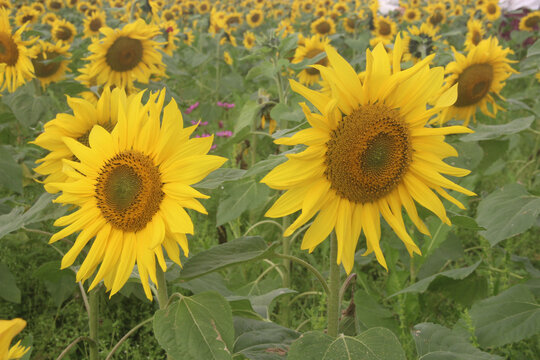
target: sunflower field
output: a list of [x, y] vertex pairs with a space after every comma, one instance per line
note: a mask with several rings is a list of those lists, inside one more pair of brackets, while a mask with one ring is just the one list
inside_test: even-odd
[[540, 360], [540, 3], [532, 1], [460, 0], [0, 0], [0, 359], [325, 360]]

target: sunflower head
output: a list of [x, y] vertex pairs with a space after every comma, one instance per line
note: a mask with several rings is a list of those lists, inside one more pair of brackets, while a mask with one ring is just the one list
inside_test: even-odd
[[75, 26], [71, 23], [66, 20], [62, 19], [57, 19], [52, 25], [51, 34], [54, 41], [59, 42], [71, 43], [77, 33]]
[[[330, 43], [330, 39], [317, 35], [315, 35], [310, 38], [304, 38], [304, 45], [299, 45], [295, 53], [292, 63], [298, 63], [304, 60], [313, 58], [324, 52], [325, 47]], [[316, 68], [311, 66], [303, 70], [298, 75], [300, 82], [304, 84], [311, 85], [320, 80], [320, 71]], [[324, 57], [316, 63], [325, 67], [328, 63], [327, 57]]]
[[69, 60], [67, 59], [72, 55], [68, 52], [70, 45], [60, 42], [55, 44], [47, 42], [41, 41], [32, 48], [33, 55], [32, 58], [32, 63], [34, 67], [34, 74], [36, 78], [40, 80], [41, 85], [45, 88], [50, 83], [59, 81], [64, 77], [65, 73], [68, 69]]
[[334, 21], [330, 18], [324, 17], [322, 17], [312, 22], [311, 27], [311, 32], [318, 35], [323, 36], [327, 36], [335, 33], [336, 31], [336, 26]]
[[254, 47], [256, 38], [255, 37], [254, 33], [250, 32], [251, 31], [246, 31], [244, 34], [243, 44], [246, 49], [250, 49]]
[[264, 15], [261, 9], [255, 9], [251, 11], [246, 15], [246, 20], [250, 27], [255, 28], [261, 25], [264, 20]]
[[522, 18], [521, 19], [519, 25], [519, 29], [523, 31], [533, 31], [538, 30], [540, 22], [540, 10], [539, 10], [531, 12]]

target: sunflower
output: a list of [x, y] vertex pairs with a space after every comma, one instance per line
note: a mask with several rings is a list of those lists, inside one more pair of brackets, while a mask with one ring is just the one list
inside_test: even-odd
[[[507, 78], [513, 73], [518, 73], [509, 64], [515, 62], [506, 58], [512, 51], [499, 45], [497, 38], [491, 37], [482, 41], [465, 56], [453, 49], [455, 60], [446, 66], [445, 72], [450, 75], [446, 80], [447, 88], [458, 84], [458, 98], [453, 105], [442, 112], [438, 122], [442, 124], [452, 119], [463, 120], [466, 127], [472, 116], [475, 120], [476, 109], [480, 108], [483, 113], [494, 118], [498, 110], [504, 109], [496, 104], [492, 94], [499, 96]], [[488, 110], [487, 103], [491, 103], [492, 111]]]
[[0, 73], [0, 92], [7, 88], [9, 92], [13, 92], [33, 77], [33, 66], [30, 57], [30, 51], [28, 47], [36, 40], [22, 41], [21, 35], [25, 27], [23, 24], [13, 35], [9, 21], [9, 10], [4, 9], [0, 9], [0, 64], [4, 64], [4, 68]]
[[349, 11], [348, 7], [346, 2], [342, 1], [338, 1], [333, 7], [332, 10], [337, 12], [343, 15]]
[[40, 14], [38, 15], [43, 15], [41, 14], [45, 13], [45, 8], [43, 4], [38, 2], [36, 2], [34, 3], [30, 6]]
[[360, 21], [360, 18], [355, 14], [350, 14], [350, 15], [343, 18], [343, 25], [345, 29], [348, 33], [355, 33], [358, 29]]
[[226, 16], [224, 20], [225, 27], [228, 29], [233, 29], [237, 27], [243, 23], [241, 22], [243, 22], [241, 13], [235, 12]]
[[73, 40], [77, 32], [75, 26], [71, 23], [66, 20], [61, 19], [55, 21], [52, 25], [51, 34], [53, 40], [58, 42], [59, 41], [67, 43], [71, 43]]
[[314, 15], [318, 18], [323, 17], [327, 15], [327, 11], [324, 7], [320, 7], [316, 9]]
[[100, 31], [102, 27], [106, 26], [106, 16], [105, 12], [100, 11], [96, 12], [89, 16], [86, 16], [83, 21], [84, 31], [83, 29], [84, 36], [82, 37], [86, 38], [99, 37]]
[[428, 18], [427, 17], [427, 21], [431, 26], [436, 27], [442, 24], [446, 21], [446, 14], [445, 16], [446, 11], [443, 4], [434, 4], [432, 5], [427, 7], [427, 13], [430, 14]]
[[186, 45], [190, 46], [193, 44], [195, 37], [193, 33], [192, 29], [185, 27], [183, 30], [181, 37]]
[[42, 16], [41, 21], [42, 24], [46, 24], [52, 27], [53, 23], [58, 20], [58, 16], [57, 18], [56, 14], [52, 13], [49, 12]]
[[233, 46], [236, 47], [237, 45], [236, 39], [234, 35], [229, 31], [224, 31], [221, 36], [219, 44], [222, 45], [229, 43]]
[[416, 63], [428, 55], [430, 55], [436, 52], [437, 48], [435, 44], [440, 38], [436, 30], [431, 26], [425, 23], [422, 23], [419, 29], [417, 26], [412, 26], [408, 28], [409, 34], [403, 38], [404, 55], [403, 60], [406, 61], [411, 60]]
[[150, 78], [153, 74], [161, 74], [163, 66], [162, 57], [158, 49], [162, 44], [151, 39], [159, 34], [159, 27], [147, 25], [141, 18], [136, 21], [128, 24], [121, 29], [102, 28], [101, 32], [106, 36], [102, 39], [95, 40], [88, 48], [92, 54], [85, 59], [90, 61], [90, 69], [91, 76], [95, 76], [99, 85], [118, 86], [124, 88], [131, 86], [134, 80], [144, 83], [148, 83]]
[[64, 4], [62, 0], [47, 0], [46, 3], [47, 8], [48, 10], [57, 11], [61, 10], [64, 6]]
[[[301, 210], [301, 214], [284, 232], [287, 237], [312, 218], [317, 216], [303, 237], [301, 248], [311, 251], [335, 229], [338, 245], [337, 264], [342, 263], [347, 273], [352, 271], [358, 238], [363, 230], [368, 248], [364, 255], [374, 252], [379, 263], [387, 269], [386, 262], [380, 247], [380, 214], [404, 243], [410, 255], [414, 253], [420, 254], [420, 250], [409, 235], [404, 224], [402, 213], [403, 206], [420, 232], [429, 234], [428, 229], [418, 216], [414, 201], [433, 212], [446, 224], [450, 224], [445, 208], [436, 193], [462, 208], [462, 204], [446, 192], [444, 188], [455, 190], [468, 195], [475, 195], [441, 175], [466, 176], [470, 171], [453, 167], [443, 162], [444, 157], [457, 156], [455, 149], [444, 142], [444, 135], [473, 132], [467, 128], [460, 126], [437, 128], [426, 127], [426, 121], [456, 100], [456, 86], [440, 94], [444, 74], [442, 68], [428, 68], [433, 55], [404, 71], [400, 71], [400, 59], [404, 50], [399, 35], [395, 43], [392, 58], [387, 54], [383, 44], [378, 44], [373, 51], [367, 50], [365, 79], [362, 83], [353, 68], [331, 47], [325, 48], [331, 67], [317, 66], [325, 80], [330, 84], [332, 96], [328, 97], [319, 92], [311, 90], [291, 80], [291, 88], [307, 99], [321, 114], [312, 113], [305, 103], [300, 104], [311, 127], [300, 131], [291, 137], [278, 139], [276, 143], [284, 145], [304, 144], [308, 148], [300, 153], [287, 155], [288, 161], [276, 167], [260, 181], [275, 189], [287, 190], [265, 214], [270, 217], [281, 217]], [[427, 110], [427, 102], [440, 95], [434, 106]]]
[[519, 30], [526, 31], [534, 31], [538, 29], [538, 26], [540, 22], [540, 10], [536, 11], [534, 11], [528, 14], [522, 18], [521, 19], [519, 23]]
[[32, 24], [37, 22], [40, 15], [38, 11], [29, 6], [25, 5], [20, 7], [20, 8], [17, 12], [15, 17], [15, 21], [16, 25], [21, 26], [25, 24]]
[[323, 17], [321, 17], [311, 23], [311, 31], [313, 34], [317, 34], [321, 36], [325, 36], [333, 34], [336, 32], [336, 28], [335, 23], [331, 18]]
[[255, 39], [255, 35], [252, 32], [248, 31], [247, 30], [244, 34], [243, 44], [246, 49], [250, 49], [254, 47], [256, 38]]
[[26, 321], [20, 318], [16, 318], [11, 320], [0, 320], [0, 359], [4, 360], [17, 359], [21, 358], [31, 348], [27, 347], [20, 346], [21, 341], [19, 340], [16, 344], [11, 347], [9, 346], [13, 338], [23, 330], [26, 325]]
[[255, 9], [249, 12], [246, 16], [246, 20], [248, 24], [251, 28], [255, 28], [261, 25], [264, 20], [264, 15], [262, 11], [263, 10]]
[[397, 31], [397, 27], [395, 23], [388, 17], [381, 16], [377, 16], [374, 20], [374, 29], [372, 33], [373, 37], [370, 41], [370, 45], [373, 46], [380, 42], [386, 45], [390, 43], [395, 36]]
[[78, 0], [66, 0], [66, 5], [70, 8], [76, 7], [76, 6], [78, 2]]
[[63, 78], [68, 67], [69, 61], [65, 58], [68, 58], [72, 55], [68, 52], [70, 45], [61, 42], [54, 44], [45, 41], [41, 41], [32, 49], [33, 55], [32, 63], [34, 68], [34, 74], [37, 79], [39, 79], [42, 86], [44, 89], [50, 83], [59, 81]]
[[161, 14], [161, 21], [164, 22], [171, 21], [175, 21], [176, 19], [174, 12], [170, 9], [165, 9]]
[[470, 19], [467, 23], [467, 28], [468, 30], [464, 44], [466, 50], [469, 51], [473, 48], [478, 45], [483, 38], [485, 31], [483, 27], [482, 21], [474, 19]]
[[11, 1], [9, 0], [0, 0], [0, 9], [6, 9], [8, 10], [12, 8]]
[[224, 56], [224, 60], [226, 64], [231, 65], [233, 64], [233, 60], [229, 52], [227, 51], [225, 51], [223, 55]]
[[116, 88], [110, 95], [117, 100], [106, 111], [119, 120], [112, 132], [100, 126], [94, 126], [90, 132], [87, 146], [69, 137], [64, 138], [65, 143], [79, 161], [64, 160], [64, 169], [68, 181], [52, 185], [63, 191], [56, 202], [78, 206], [78, 210], [57, 220], [55, 226], [67, 226], [51, 237], [51, 243], [80, 231], [73, 246], [62, 259], [62, 269], [71, 266], [90, 239], [95, 238], [76, 276], [77, 281], [86, 281], [102, 263], [90, 286], [92, 290], [102, 279], [111, 296], [118, 292], [129, 278], [136, 263], [146, 297], [152, 299], [148, 277], [156, 284], [156, 256], [161, 269], [166, 270], [163, 248], [167, 251], [169, 258], [180, 265], [179, 246], [187, 257], [189, 252], [186, 234], [193, 234], [193, 223], [184, 208], [189, 208], [206, 214], [206, 210], [196, 198], [209, 198], [189, 186], [203, 179], [207, 174], [221, 166], [226, 159], [216, 156], [206, 155], [212, 145], [213, 137], [189, 139], [196, 127], [182, 128], [182, 115], [173, 99], [163, 110], [165, 91], [152, 95], [144, 108], [141, 103], [142, 92], [136, 95], [130, 107], [122, 89]]
[[[303, 46], [299, 46], [296, 50], [292, 63], [299, 63], [304, 60], [313, 58], [325, 51], [325, 47], [329, 46], [330, 41], [328, 38], [315, 35], [310, 38], [305, 38], [305, 42]], [[320, 80], [320, 72], [317, 68], [309, 67], [304, 69], [297, 75], [300, 82], [309, 86]], [[316, 63], [323, 66], [328, 66], [328, 58], [325, 56]]]
[[179, 47], [175, 44], [178, 39], [178, 35], [180, 31], [175, 21], [168, 21], [160, 25], [160, 30], [162, 31], [163, 37], [168, 41], [163, 45], [162, 49], [164, 53], [170, 56], [173, 56], [173, 52]]
[[418, 8], [414, 7], [408, 7], [410, 8], [406, 8], [402, 16], [402, 19], [408, 22], [415, 22], [419, 20], [420, 20], [421, 16], [420, 10]]
[[482, 8], [483, 13], [485, 14], [485, 18], [490, 21], [494, 21], [500, 18], [501, 14], [501, 10], [496, 1], [492, 0], [487, 2], [486, 2]]
[[211, 7], [210, 2], [206, 1], [201, 1], [198, 5], [198, 9], [197, 9], [200, 14], [204, 14], [208, 13], [211, 9]]
[[452, 14], [454, 15], [452, 16], [459, 16], [463, 15], [463, 7], [460, 5], [456, 5], [453, 10]]

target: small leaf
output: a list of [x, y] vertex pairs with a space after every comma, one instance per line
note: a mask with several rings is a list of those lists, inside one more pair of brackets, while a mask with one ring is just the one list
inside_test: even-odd
[[60, 270], [60, 261], [51, 261], [42, 265], [34, 271], [34, 276], [44, 282], [45, 286], [50, 294], [56, 306], [60, 306], [65, 300], [69, 298], [74, 291], [76, 287], [75, 275], [73, 271], [69, 269]]
[[267, 201], [269, 189], [267, 186], [258, 182], [252, 180], [246, 183], [236, 183], [231, 192], [230, 196], [220, 202], [216, 215], [216, 226], [222, 225], [241, 216], [245, 211], [256, 208], [263, 205]]
[[468, 267], [456, 269], [448, 270], [425, 278], [406, 288], [391, 295], [390, 297], [405, 293], [421, 293], [425, 292], [433, 281], [440, 277], [444, 277], [456, 280], [460, 280], [465, 278], [475, 271], [481, 262], [481, 260]]
[[490, 194], [480, 202], [477, 212], [477, 223], [488, 230], [480, 232], [490, 243], [493, 246], [501, 241], [526, 231], [535, 224], [540, 213], [540, 197], [534, 196], [528, 193], [526, 189], [520, 184], [509, 184]]
[[527, 117], [516, 119], [508, 123], [500, 125], [489, 125], [479, 124], [475, 132], [461, 137], [460, 140], [465, 142], [474, 141], [495, 139], [499, 137], [516, 133], [520, 132], [530, 127], [535, 118], [534, 116]]
[[421, 323], [413, 327], [412, 334], [415, 342], [419, 360], [502, 360], [501, 357], [483, 352], [469, 343], [468, 340], [454, 333], [449, 329], [440, 325], [429, 323]]
[[512, 287], [496, 296], [488, 298], [474, 304], [469, 313], [476, 331], [475, 331], [479, 344], [486, 347], [499, 346], [520, 341], [540, 333], [540, 305], [535, 299], [530, 289], [525, 285], [520, 284]]
[[11, 154], [6, 147], [2, 146], [0, 149], [0, 185], [7, 189], [18, 193], [22, 193], [22, 179], [23, 175], [21, 166], [14, 160]]
[[232, 359], [231, 351], [233, 347], [234, 333], [231, 310], [226, 300], [219, 294], [215, 292], [207, 292], [188, 297], [182, 296], [180, 300], [169, 305], [166, 309], [158, 310], [154, 316], [154, 333], [159, 343], [172, 359], [185, 360], [198, 360], [202, 359], [215, 360], [228, 360]]
[[463, 215], [451, 215], [450, 218], [451, 222], [453, 225], [467, 229], [476, 230], [486, 230], [486, 229], [480, 226], [478, 226], [477, 222], [473, 218]]
[[280, 288], [271, 291], [268, 293], [262, 295], [251, 297], [251, 302], [255, 311], [264, 318], [269, 319], [269, 308], [272, 302], [276, 299], [287, 294], [295, 293], [297, 291], [285, 288]]
[[0, 297], [7, 301], [19, 304], [21, 300], [21, 292], [17, 286], [15, 277], [12, 274], [7, 266], [0, 262], [0, 282], [1, 286]]
[[282, 103], [280, 103], [273, 107], [270, 113], [271, 118], [281, 123], [284, 122], [293, 122], [297, 123], [303, 121], [305, 117], [301, 107], [296, 104], [291, 106], [288, 106]]
[[288, 159], [284, 156], [280, 155], [269, 155], [268, 159], [257, 162], [254, 166], [247, 170], [244, 176], [248, 177], [256, 175], [260, 173], [265, 173], [272, 169], [278, 165], [286, 161]]
[[229, 266], [266, 257], [273, 251], [275, 244], [268, 246], [262, 238], [257, 236], [240, 237], [234, 240], [214, 247], [208, 250], [199, 253], [189, 258], [184, 265], [179, 278], [186, 280], [192, 279]]
[[253, 123], [257, 114], [259, 113], [260, 107], [256, 102], [250, 100], [245, 103], [235, 124], [234, 132], [237, 133], [245, 127], [250, 127]]

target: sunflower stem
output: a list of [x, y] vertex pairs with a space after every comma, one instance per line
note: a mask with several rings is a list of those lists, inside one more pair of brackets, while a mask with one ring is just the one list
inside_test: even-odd
[[89, 302], [89, 338], [93, 340], [93, 342], [90, 342], [90, 360], [98, 360], [98, 328], [99, 306], [99, 287], [98, 287], [90, 291]]
[[168, 297], [167, 286], [166, 282], [165, 275], [160, 266], [158, 265], [156, 270], [157, 286], [157, 298], [160, 310], [161, 309], [163, 309], [167, 307], [168, 302], [169, 298]]
[[340, 271], [339, 266], [337, 263], [337, 241], [334, 232], [332, 232], [330, 238], [330, 263], [329, 286], [329, 290], [330, 292], [328, 298], [327, 316], [328, 320], [327, 331], [328, 335], [332, 337], [337, 337], [338, 333], [339, 315], [339, 305], [340, 281]]
[[[288, 238], [282, 235], [282, 250], [284, 257], [282, 257], [283, 270], [282, 285], [283, 288], [290, 288], [290, 278], [291, 260], [286, 257], [290, 255], [290, 242]], [[289, 327], [290, 319], [290, 312], [289, 301], [288, 297], [284, 297], [283, 304], [282, 302], [283, 308], [282, 317], [284, 326]], [[288, 227], [289, 223], [288, 217], [284, 216], [282, 224], [282, 228], [285, 229]]]

